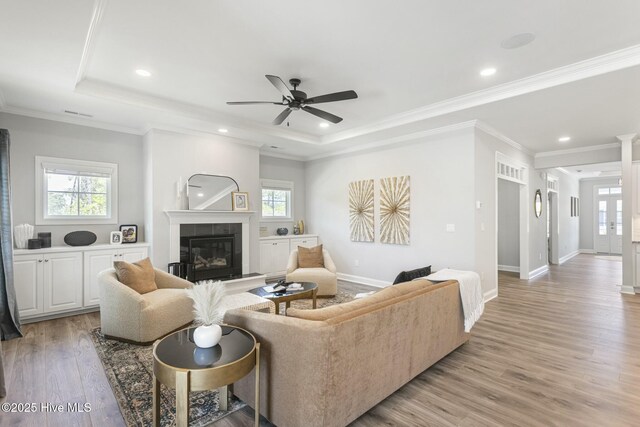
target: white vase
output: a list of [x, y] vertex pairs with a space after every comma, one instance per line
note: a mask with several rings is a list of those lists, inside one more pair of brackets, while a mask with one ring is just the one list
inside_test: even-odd
[[201, 348], [209, 348], [214, 346], [218, 344], [221, 339], [222, 335], [222, 331], [219, 325], [214, 324], [212, 325], [203, 325], [196, 328], [193, 335], [194, 341], [197, 346]]

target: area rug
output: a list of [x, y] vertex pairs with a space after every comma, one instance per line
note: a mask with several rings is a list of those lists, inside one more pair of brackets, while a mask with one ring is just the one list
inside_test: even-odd
[[[153, 368], [153, 346], [139, 346], [106, 339], [97, 328], [92, 331], [91, 335], [98, 355], [100, 359], [125, 421], [128, 426], [150, 426], [153, 422], [152, 409], [153, 405], [152, 394]], [[189, 414], [190, 426], [203, 426], [208, 425], [244, 407], [245, 403], [233, 397], [228, 407], [229, 411], [221, 411], [218, 406], [219, 398], [217, 390], [211, 391], [190, 393], [190, 407]], [[161, 427], [175, 426], [175, 391], [162, 386], [161, 401]]]
[[[333, 297], [329, 298], [317, 297], [316, 300], [316, 307], [321, 308], [333, 305], [345, 303], [354, 300], [354, 295], [338, 290], [337, 294]], [[291, 307], [298, 309], [312, 309], [312, 299], [304, 299], [302, 300], [297, 300], [291, 301]]]

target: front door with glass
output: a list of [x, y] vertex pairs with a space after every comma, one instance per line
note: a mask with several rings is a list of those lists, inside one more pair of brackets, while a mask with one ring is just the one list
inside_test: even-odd
[[606, 187], [597, 189], [596, 194], [595, 214], [596, 218], [595, 249], [597, 253], [622, 254], [622, 206], [621, 187]]

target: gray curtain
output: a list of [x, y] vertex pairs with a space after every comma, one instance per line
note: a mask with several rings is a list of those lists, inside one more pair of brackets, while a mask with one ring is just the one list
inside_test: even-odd
[[[4, 340], [15, 338], [22, 336], [19, 325], [19, 317], [13, 279], [13, 251], [11, 205], [9, 156], [10, 150], [10, 139], [8, 130], [0, 128], [0, 338]], [[0, 346], [0, 397], [6, 395], [2, 357], [2, 351]]]

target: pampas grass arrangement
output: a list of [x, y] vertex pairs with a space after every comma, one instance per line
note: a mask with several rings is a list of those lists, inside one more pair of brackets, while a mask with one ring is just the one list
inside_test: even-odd
[[194, 322], [199, 325], [203, 325], [207, 326], [221, 323], [223, 319], [224, 313], [220, 310], [219, 306], [225, 294], [225, 287], [222, 281], [215, 281], [210, 280], [199, 282], [186, 291], [193, 302]]

